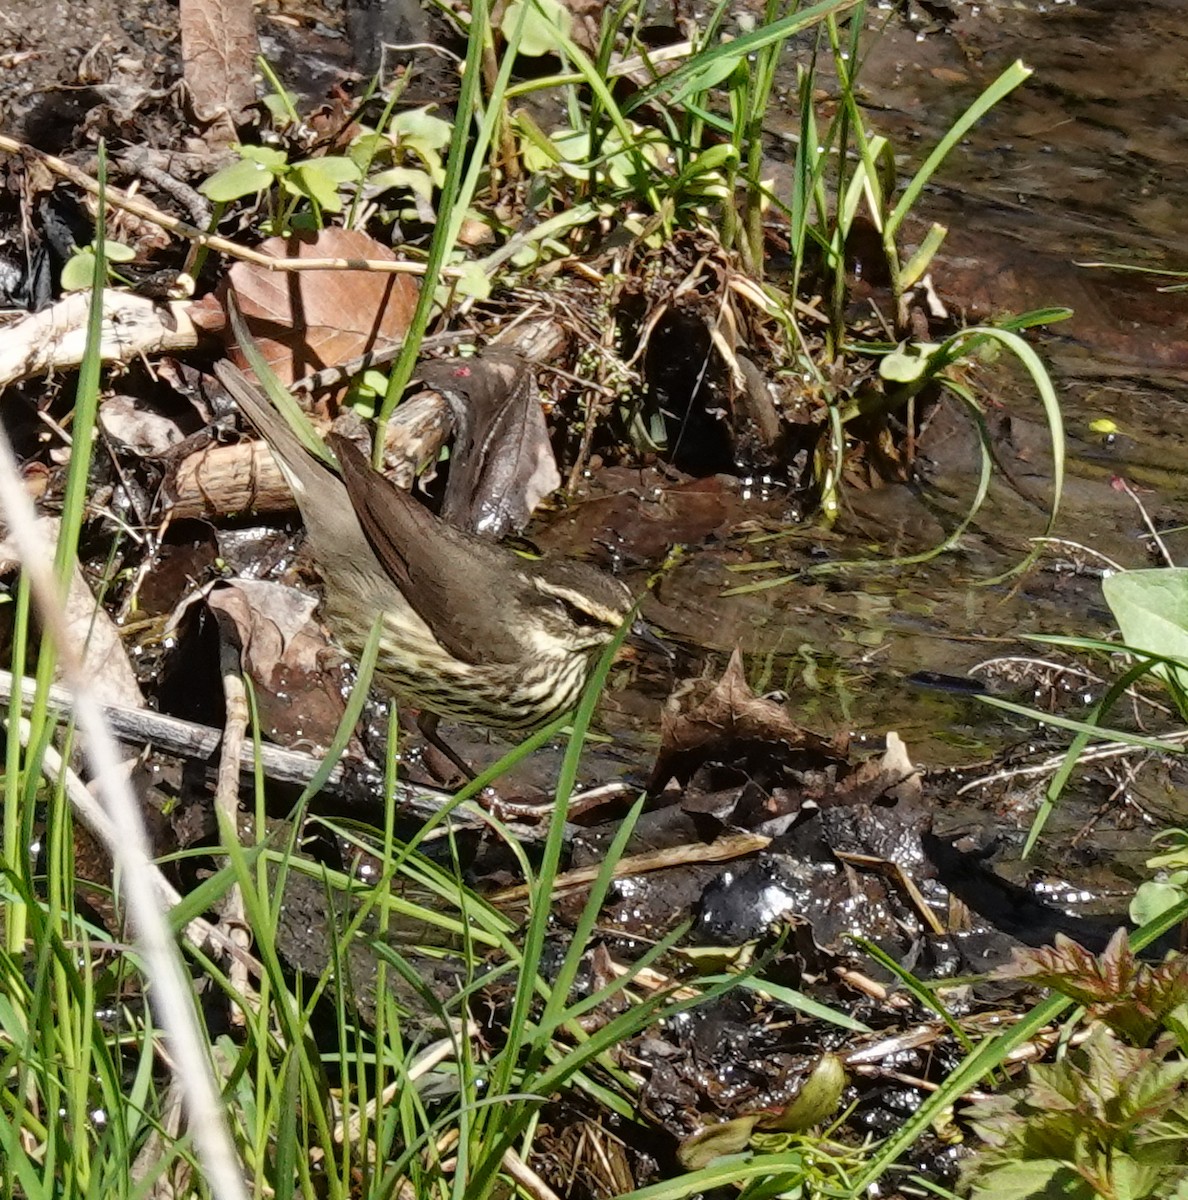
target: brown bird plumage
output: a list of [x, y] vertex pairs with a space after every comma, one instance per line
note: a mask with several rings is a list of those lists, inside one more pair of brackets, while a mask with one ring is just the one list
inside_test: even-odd
[[599, 654], [630, 614], [633, 600], [624, 584], [591, 565], [568, 559], [529, 560], [444, 522], [373, 469], [354, 443], [335, 435], [329, 439], [342, 471], [342, 479], [312, 456], [259, 389], [230, 363], [220, 362], [215, 372], [269, 445], [293, 491], [325, 589], [324, 618], [347, 652], [360, 654], [378, 611], [384, 615], [376, 680], [407, 702], [444, 716], [510, 730], [530, 730], [574, 708]]

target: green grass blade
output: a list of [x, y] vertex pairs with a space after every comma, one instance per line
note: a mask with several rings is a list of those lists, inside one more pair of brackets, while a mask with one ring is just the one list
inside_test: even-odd
[[958, 145], [972, 127], [996, 104], [1030, 77], [1032, 70], [1017, 60], [998, 77], [950, 128], [913, 177], [887, 219], [885, 233], [888, 238], [895, 238], [903, 221], [915, 205], [926, 186], [949, 153]]

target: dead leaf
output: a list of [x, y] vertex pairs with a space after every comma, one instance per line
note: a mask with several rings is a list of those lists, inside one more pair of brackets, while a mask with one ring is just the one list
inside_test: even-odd
[[162, 455], [167, 449], [183, 440], [183, 434], [175, 421], [149, 409], [138, 398], [118, 393], [105, 399], [99, 408], [99, 419], [105, 433], [142, 457]]
[[442, 509], [443, 518], [460, 527], [494, 539], [523, 528], [540, 500], [560, 486], [561, 480], [549, 439], [533, 370], [524, 359], [506, 350], [489, 350], [475, 358], [442, 360], [425, 364], [417, 371], [425, 384], [445, 396], [454, 419], [455, 439], [450, 476]]
[[336, 672], [327, 670], [331, 653], [324, 633], [314, 617], [318, 599], [310, 593], [273, 582], [240, 578], [220, 582], [205, 590], [205, 601], [218, 620], [224, 637], [232, 637], [240, 646], [243, 669], [254, 681], [262, 728], [269, 737], [285, 743], [304, 742], [319, 746], [328, 746], [342, 716], [345, 700]]
[[[416, 302], [418, 287], [408, 275], [355, 270], [289, 272], [273, 271], [251, 263], [238, 262], [229, 271], [229, 282], [247, 323], [269, 365], [286, 385], [318, 370], [400, 342], [406, 334]], [[397, 256], [387, 247], [359, 231], [328, 228], [321, 231], [268, 239], [258, 249], [274, 257], [319, 258], [395, 261]], [[241, 367], [247, 366], [235, 345], [230, 344], [230, 356]]]
[[661, 730], [661, 747], [650, 785], [652, 789], [664, 786], [672, 777], [685, 784], [704, 761], [731, 761], [766, 748], [786, 754], [789, 750], [806, 754], [819, 761], [841, 761], [846, 757], [847, 738], [825, 739], [798, 726], [779, 703], [756, 695], [746, 682], [740, 653], [736, 648], [719, 683], [696, 710], [674, 716], [664, 714]]
[[244, 123], [246, 111], [257, 101], [254, 78], [255, 60], [260, 51], [253, 6], [238, 0], [180, 0], [180, 27], [184, 75], [196, 117], [211, 127], [207, 135], [208, 145], [228, 146], [236, 139], [236, 126]]
[[838, 783], [835, 793], [835, 800], [851, 805], [889, 799], [910, 804], [919, 800], [922, 794], [922, 782], [920, 772], [910, 760], [905, 743], [895, 731], [889, 731], [886, 736], [886, 748], [882, 757], [861, 762], [852, 773]]

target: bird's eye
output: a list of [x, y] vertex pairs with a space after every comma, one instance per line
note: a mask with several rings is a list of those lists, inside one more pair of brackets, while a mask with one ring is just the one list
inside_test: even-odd
[[597, 616], [565, 599], [559, 597], [558, 602], [568, 618], [577, 627], [585, 629], [601, 626], [603, 623]]

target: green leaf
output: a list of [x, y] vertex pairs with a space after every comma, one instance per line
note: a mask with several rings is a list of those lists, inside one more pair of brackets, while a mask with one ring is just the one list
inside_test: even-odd
[[1188, 568], [1159, 568], [1116, 573], [1106, 577], [1102, 585], [1103, 594], [1120, 628], [1126, 644], [1134, 649], [1177, 660], [1184, 664], [1184, 672], [1166, 663], [1159, 663], [1152, 669], [1166, 680], [1173, 678], [1182, 687], [1188, 685]]
[[762, 1116], [758, 1126], [767, 1131], [804, 1132], [823, 1122], [835, 1112], [847, 1082], [846, 1072], [842, 1061], [836, 1054], [826, 1053], [819, 1060], [795, 1097], [774, 1117]]
[[491, 281], [481, 263], [473, 261], [460, 263], [462, 274], [455, 282], [455, 288], [456, 294], [464, 296], [472, 296], [480, 300], [488, 298], [491, 293]]
[[1055, 1159], [1035, 1159], [1010, 1163], [986, 1172], [971, 1181], [970, 1200], [973, 1200], [1099, 1200], [1096, 1191], [1066, 1164]]
[[280, 169], [273, 169], [261, 162], [245, 157], [221, 169], [201, 184], [197, 190], [216, 203], [228, 203], [248, 195], [256, 194], [270, 187], [280, 173]]
[[432, 200], [434, 181], [426, 171], [403, 167], [392, 167], [369, 178], [368, 182], [369, 194], [378, 194], [384, 191], [398, 189], [410, 191], [428, 203]]
[[914, 382], [926, 373], [930, 367], [933, 355], [938, 348], [937, 344], [927, 343], [910, 343], [880, 359], [879, 372], [881, 377], [891, 382], [904, 383]]
[[1188, 868], [1188, 830], [1180, 828], [1170, 828], [1161, 831], [1153, 837], [1152, 842], [1169, 848], [1147, 860], [1147, 867], [1154, 870], [1162, 870], [1177, 871]]
[[706, 1167], [716, 1159], [746, 1150], [749, 1145], [757, 1117], [753, 1115], [747, 1115], [738, 1118], [702, 1128], [685, 1139], [677, 1149], [677, 1159], [686, 1171], [695, 1171]]
[[391, 144], [388, 138], [374, 131], [369, 131], [354, 138], [350, 144], [348, 151], [350, 158], [359, 166], [360, 170], [365, 170], [374, 162], [377, 157], [391, 149]]
[[739, 157], [737, 148], [729, 143], [722, 143], [710, 147], [696, 157], [683, 174], [690, 174], [705, 173], [720, 170], [728, 166], [733, 167], [737, 165]]
[[431, 114], [430, 106], [398, 113], [389, 124], [389, 134], [400, 145], [406, 145], [438, 151], [445, 148], [449, 143], [452, 131], [450, 123]]
[[242, 145], [236, 150], [242, 159], [260, 164], [269, 170], [277, 174], [283, 173], [288, 167], [288, 157], [286, 152], [272, 147], [251, 145]]
[[61, 275], [61, 286], [64, 291], [80, 291], [90, 288], [93, 281], [95, 266], [95, 254], [91, 246], [78, 249], [64, 264]]
[[108, 260], [114, 262], [129, 262], [135, 260], [136, 254], [134, 249], [122, 243], [106, 240], [104, 244], [105, 253]]
[[512, 0], [505, 11], [500, 27], [503, 37], [512, 44], [520, 28], [520, 41], [516, 48], [520, 54], [530, 57], [537, 57], [560, 51], [564, 41], [569, 39], [572, 27], [572, 17], [568, 9], [556, 0]]
[[929, 231], [916, 251], [900, 273], [898, 284], [901, 293], [912, 287], [925, 273], [947, 235], [947, 226], [934, 222]]
[[1034, 310], [1004, 318], [998, 323], [1000, 328], [1011, 331], [1018, 331], [1037, 326], [1046, 326], [1070, 319], [1074, 314], [1074, 310], [1066, 307], [1052, 307], [1043, 309]]
[[559, 129], [546, 136], [532, 124], [521, 123], [520, 127], [525, 136], [521, 149], [525, 167], [531, 171], [545, 171], [560, 165], [576, 178], [581, 178], [582, 172], [567, 167], [567, 164], [577, 164], [586, 162], [590, 154], [590, 139], [587, 133], [566, 129]]
[[275, 93], [269, 93], [264, 97], [262, 102], [270, 115], [274, 128], [283, 129], [292, 122], [289, 113], [289, 105], [285, 98]]
[[361, 179], [361, 170], [357, 163], [344, 156], [327, 156], [319, 158], [305, 160], [294, 165], [284, 182], [286, 190], [308, 196], [324, 210], [330, 212], [341, 212], [342, 202], [337, 190], [340, 184]]
[[1183, 900], [1188, 896], [1188, 874], [1180, 872], [1165, 881], [1147, 881], [1140, 885], [1130, 903], [1128, 913], [1131, 921], [1136, 925], [1143, 925], [1159, 916]]
[[737, 55], [727, 54], [712, 59], [694, 71], [675, 89], [668, 102], [673, 107], [682, 103], [686, 98], [711, 90], [727, 80], [745, 59], [746, 51], [742, 50]]

